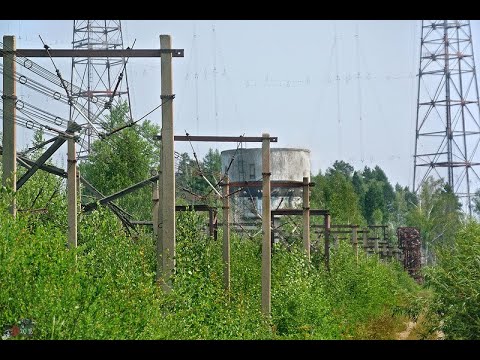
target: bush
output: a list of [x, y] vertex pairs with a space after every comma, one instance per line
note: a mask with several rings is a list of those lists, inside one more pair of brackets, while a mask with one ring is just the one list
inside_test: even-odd
[[35, 321], [34, 337], [40, 339], [118, 339], [125, 338], [134, 339], [144, 337], [144, 327], [154, 318], [159, 316], [157, 289], [152, 285], [154, 277], [152, 270], [152, 244], [135, 244], [121, 233], [111, 233], [118, 226], [109, 214], [102, 212], [95, 212], [86, 223], [81, 224], [81, 235], [78, 249], [68, 249], [65, 233], [52, 226], [40, 224], [30, 229], [28, 216], [18, 216], [16, 221], [2, 208], [0, 230], [0, 271], [2, 275], [0, 286], [0, 325], [14, 324], [21, 319], [31, 319]]
[[444, 333], [446, 339], [480, 339], [480, 297], [480, 223], [470, 222], [460, 230], [455, 238], [455, 246], [442, 245], [436, 248], [437, 262], [436, 266], [428, 268], [426, 272], [426, 282], [435, 291], [431, 309], [437, 320], [437, 325], [442, 323], [441, 329]]
[[177, 218], [177, 271], [173, 278], [172, 292], [164, 293], [155, 283], [155, 248], [151, 234], [140, 233], [135, 240], [125, 235], [117, 219], [104, 208], [82, 217], [79, 227], [79, 248], [69, 250], [64, 229], [48, 221], [32, 225], [32, 217], [21, 213], [15, 221], [7, 212], [5, 205], [0, 205], [0, 270], [3, 278], [0, 284], [0, 326], [6, 326], [27, 318], [35, 321], [34, 339], [338, 339], [359, 336], [362, 324], [395, 311], [403, 303], [402, 291], [415, 291], [415, 285], [399, 267], [381, 262], [362, 254], [357, 265], [349, 245], [343, 243], [337, 251], [332, 251], [330, 273], [307, 262], [301, 249], [294, 244], [288, 248], [276, 245], [272, 261], [272, 316], [268, 319], [261, 314], [261, 238], [243, 240], [231, 234], [231, 291], [228, 295], [223, 288], [222, 240], [214, 241], [200, 230], [202, 218], [193, 212], [181, 213]]

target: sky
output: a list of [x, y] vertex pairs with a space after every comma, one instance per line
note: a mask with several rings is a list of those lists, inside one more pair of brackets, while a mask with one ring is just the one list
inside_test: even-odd
[[[323, 172], [339, 158], [359, 169], [380, 165], [393, 185], [412, 186], [416, 107], [421, 21], [405, 20], [314, 21], [260, 20], [122, 20], [124, 47], [131, 46], [135, 40], [135, 48], [160, 48], [159, 34], [172, 35], [172, 47], [185, 49], [185, 58], [173, 58], [174, 134], [184, 135], [186, 131], [192, 135], [259, 136], [265, 132], [278, 137], [278, 142], [272, 147], [297, 147], [311, 150], [311, 173]], [[72, 48], [73, 20], [0, 20], [0, 34], [17, 36], [17, 48], [43, 48], [39, 36], [52, 48]], [[129, 60], [127, 68], [133, 118], [138, 119], [160, 103], [160, 58], [134, 58]], [[50, 99], [16, 85], [19, 95], [36, 105], [68, 118], [68, 108], [55, 108]], [[212, 143], [195, 145], [198, 155], [203, 156], [209, 147], [221, 150], [235, 148], [236, 144]], [[474, 54], [480, 54], [480, 21], [471, 21]], [[57, 65], [66, 78], [70, 79], [71, 59], [55, 59]], [[18, 146], [23, 147], [32, 140], [32, 131], [18, 129]], [[54, 159], [59, 166], [66, 167], [66, 148]], [[176, 151], [193, 153], [188, 143], [176, 143]], [[161, 110], [146, 117], [156, 124], [161, 124]], [[53, 66], [48, 59], [34, 59], [38, 63], [53, 72]]]

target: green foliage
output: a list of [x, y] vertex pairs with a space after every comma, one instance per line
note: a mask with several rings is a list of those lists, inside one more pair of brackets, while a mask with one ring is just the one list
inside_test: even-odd
[[14, 323], [20, 319], [26, 318], [35, 320], [34, 339], [132, 339], [148, 337], [144, 332], [146, 326], [160, 316], [158, 291], [152, 284], [154, 277], [152, 270], [152, 245], [150, 241], [133, 244], [131, 240], [122, 235], [115, 220], [106, 212], [96, 212], [81, 225], [80, 246], [76, 249], [67, 249], [65, 232], [49, 224], [40, 224], [32, 228], [27, 217], [19, 216], [15, 222], [2, 208], [0, 230], [0, 269], [2, 276], [0, 287], [0, 324], [5, 325]]
[[337, 223], [356, 223], [360, 225], [387, 224], [391, 221], [399, 226], [405, 226], [404, 222], [400, 223], [400, 218], [404, 220], [405, 214], [397, 212], [404, 210], [397, 203], [397, 201], [406, 201], [405, 196], [411, 201], [411, 194], [407, 188], [401, 189], [401, 194], [394, 190], [383, 170], [377, 166], [373, 169], [366, 167], [361, 171], [355, 171], [351, 165], [343, 161], [335, 161], [333, 165], [325, 171], [325, 176], [320, 173], [311, 179], [317, 184], [312, 190], [311, 200], [312, 206], [328, 209], [332, 212], [332, 219]]
[[[39, 171], [16, 196], [22, 207], [34, 207], [48, 202], [48, 214], [20, 213], [15, 221], [7, 212], [8, 200], [13, 194], [3, 187], [0, 191], [0, 260], [0, 325], [12, 324], [24, 318], [35, 320], [34, 339], [327, 339], [362, 338], [364, 325], [388, 314], [394, 316], [397, 311], [411, 311], [414, 295], [406, 298], [405, 293], [415, 294], [418, 288], [396, 264], [380, 262], [375, 258], [360, 254], [358, 264], [348, 244], [340, 244], [340, 249], [331, 251], [331, 272], [326, 272], [322, 265], [308, 263], [296, 240], [288, 247], [275, 245], [272, 261], [272, 317], [266, 319], [261, 313], [261, 237], [242, 241], [232, 233], [231, 246], [231, 292], [225, 293], [223, 282], [222, 243], [206, 236], [204, 216], [189, 211], [177, 215], [176, 253], [177, 271], [174, 275], [172, 292], [164, 293], [155, 281], [156, 260], [155, 246], [150, 234], [142, 233], [134, 239], [125, 235], [114, 215], [104, 208], [82, 216], [79, 226], [79, 248], [69, 250], [66, 244], [66, 213], [64, 184], [56, 178]], [[125, 129], [103, 141], [94, 143], [91, 157], [81, 167], [82, 174], [106, 196], [148, 177], [151, 169], [158, 165], [158, 149], [152, 139], [159, 129], [146, 121], [141, 127]], [[387, 219], [388, 181], [380, 168], [357, 173], [348, 163], [338, 161], [323, 176], [320, 172], [313, 180], [317, 184], [312, 193], [312, 206], [331, 210], [335, 222], [366, 224], [364, 216], [366, 195], [372, 187], [386, 201], [373, 204], [372, 221], [380, 222]], [[177, 183], [202, 195], [209, 190], [208, 184], [195, 175], [196, 163], [186, 154], [181, 154], [177, 174]], [[147, 187], [120, 200], [118, 204], [139, 218], [148, 219], [151, 213], [151, 190]], [[211, 183], [216, 183], [221, 175], [220, 154], [211, 149], [200, 163], [202, 171]], [[108, 125], [113, 129], [125, 124], [126, 106], [113, 109]], [[58, 195], [49, 202], [49, 195], [58, 188]], [[39, 133], [35, 141], [40, 142], [42, 138]]]
[[436, 316], [437, 321], [436, 325], [443, 324], [440, 328], [444, 332], [446, 339], [480, 339], [480, 296], [480, 223], [470, 222], [459, 230], [455, 238], [455, 246], [453, 247], [448, 244], [438, 245], [436, 249], [437, 263], [426, 270], [426, 282], [434, 291], [434, 297], [431, 303], [431, 310]]
[[363, 324], [372, 321], [386, 313], [392, 315], [400, 308], [409, 308], [411, 302], [406, 300], [406, 294], [416, 292], [419, 288], [406, 273], [402, 271], [401, 266], [395, 262], [385, 264], [376, 257], [367, 255], [363, 252], [359, 253], [358, 265], [351, 247], [346, 243], [341, 243], [338, 250], [331, 257], [331, 269], [326, 288], [332, 304], [336, 304], [334, 313], [339, 320], [342, 337], [347, 338], [358, 337]]
[[281, 338], [296, 339], [332, 339], [341, 337], [336, 325], [339, 320], [332, 315], [333, 306], [326, 290], [325, 273], [314, 268], [307, 262], [301, 250], [294, 247], [290, 252], [276, 245], [272, 266], [273, 271], [272, 278], [272, 321], [274, 325], [275, 335]]
[[[204, 196], [209, 193], [212, 193], [212, 188], [201, 175], [203, 174], [214, 187], [219, 181], [223, 175], [221, 167], [221, 158], [220, 153], [217, 148], [214, 150], [210, 148], [203, 159], [198, 159], [198, 163], [193, 157], [193, 159], [186, 153], [182, 153], [179, 157], [178, 168], [176, 174], [177, 194], [177, 198], [191, 198], [191, 193]], [[212, 202], [213, 200], [208, 199], [208, 202]], [[186, 188], [189, 192], [184, 192]]]
[[[381, 213], [380, 215], [383, 215], [383, 210], [385, 206], [385, 200], [383, 194], [383, 188], [382, 183], [376, 180], [372, 180], [369, 185], [368, 189], [365, 195], [365, 201], [364, 206], [366, 219], [369, 224], [375, 224], [374, 214], [376, 210], [380, 211]], [[378, 212], [376, 216], [378, 220]], [[384, 216], [380, 216], [381, 219]]]
[[[144, 119], [141, 125], [125, 128], [108, 137], [104, 140], [97, 140], [92, 143], [91, 151], [87, 160], [80, 164], [80, 174], [105, 195], [109, 195], [146, 179], [151, 176], [151, 170], [158, 168], [160, 155], [159, 146], [153, 139], [160, 131], [159, 127]], [[151, 187], [146, 186], [118, 200], [118, 205], [124, 208], [136, 218], [143, 220], [151, 217]], [[125, 125], [127, 121], [128, 105], [124, 103], [113, 109], [107, 120], [109, 128], [115, 129]], [[87, 201], [93, 201], [91, 195]], [[86, 188], [83, 193], [88, 194]]]
[[329, 209], [336, 223], [357, 224], [363, 224], [365, 221], [362, 216], [357, 195], [349, 175], [351, 172], [351, 166], [343, 162], [335, 162], [337, 169], [329, 168], [324, 176], [320, 174], [311, 178], [317, 185], [312, 189], [311, 200], [311, 206], [316, 208]]
[[287, 249], [277, 245], [274, 250], [272, 269], [272, 318], [266, 319], [260, 312], [261, 242], [258, 238], [246, 241], [232, 236], [231, 293], [226, 293], [223, 288], [222, 243], [206, 236], [201, 229], [204, 219], [192, 212], [181, 213], [177, 220], [177, 271], [173, 279], [173, 289], [167, 295], [155, 283], [155, 251], [151, 236], [141, 235], [134, 241], [123, 233], [117, 219], [104, 208], [82, 218], [79, 234], [79, 248], [67, 249], [65, 232], [51, 223], [29, 225], [29, 215], [21, 215], [15, 220], [6, 212], [6, 204], [2, 203], [0, 210], [0, 270], [2, 274], [0, 285], [0, 324], [11, 324], [25, 318], [35, 320], [34, 339], [206, 339], [337, 339], [355, 336], [362, 322], [367, 321], [386, 311], [393, 311], [399, 302], [398, 289], [408, 288], [411, 284], [401, 279], [401, 271], [389, 264], [383, 264], [374, 259], [361, 256], [357, 266], [349, 249], [341, 247], [331, 258], [332, 269], [330, 274], [307, 263], [301, 250], [293, 246]]
[[[16, 200], [16, 205], [18, 213], [27, 213], [31, 215], [28, 218], [31, 226], [41, 223], [52, 223], [66, 230], [66, 192], [64, 179], [41, 170], [38, 170], [14, 195], [10, 190], [4, 189], [4, 196], [15, 196]], [[42, 130], [35, 131], [33, 141], [31, 145], [33, 147], [45, 141], [44, 134]], [[46, 149], [39, 148], [29, 153], [29, 158], [36, 161]], [[27, 170], [17, 164], [17, 181]], [[2, 175], [1, 155], [0, 157], [0, 178]], [[50, 158], [45, 164], [53, 165]]]
[[[249, 270], [259, 271], [259, 267], [251, 256], [257, 253], [257, 246], [253, 243], [239, 244], [239, 239], [233, 238], [231, 251], [232, 261], [232, 291], [229, 297], [223, 289], [223, 271], [220, 242], [216, 242], [198, 231], [200, 227], [200, 216], [191, 211], [179, 215], [177, 231], [177, 272], [174, 277], [174, 284], [173, 291], [168, 295], [166, 305], [165, 326], [167, 339], [243, 339], [266, 338], [271, 336], [269, 326], [260, 313], [259, 296], [252, 296], [259, 288], [258, 283], [251, 287], [252, 275]], [[255, 274], [252, 278], [260, 281], [260, 277]]]
[[352, 165], [341, 160], [340, 161], [336, 160], [332, 166], [331, 168], [327, 169], [326, 175], [329, 175], [333, 173], [339, 173], [343, 175], [347, 178], [349, 179], [351, 178], [354, 171], [354, 169]]
[[476, 191], [473, 200], [473, 206], [474, 212], [478, 215], [480, 215], [480, 189]]
[[401, 226], [405, 226], [406, 222], [406, 218], [409, 212], [417, 205], [418, 201], [417, 197], [413, 193], [409, 191], [408, 187], [403, 188], [398, 184], [396, 184], [395, 189], [395, 199], [393, 205], [393, 210], [390, 219], [395, 228]]
[[426, 253], [428, 262], [433, 261], [432, 245], [443, 243], [453, 245], [455, 236], [461, 226], [462, 215], [460, 209], [460, 205], [457, 198], [450, 189], [439, 180], [435, 180], [430, 177], [425, 182], [419, 192], [418, 199], [418, 204], [406, 215], [406, 221], [408, 226], [417, 226], [420, 230], [422, 241], [422, 245]]

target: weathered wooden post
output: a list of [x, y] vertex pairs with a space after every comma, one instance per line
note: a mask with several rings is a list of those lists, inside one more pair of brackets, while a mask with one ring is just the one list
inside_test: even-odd
[[[161, 89], [162, 111], [162, 171], [163, 183], [161, 206], [163, 207], [162, 219], [163, 245], [162, 259], [163, 263], [163, 272], [165, 283], [164, 289], [169, 292], [171, 284], [170, 278], [174, 274], [176, 262], [175, 259], [176, 254], [175, 223], [175, 185], [174, 152], [173, 105], [172, 58], [172, 53], [164, 52], [161, 57]], [[161, 49], [171, 49], [171, 35], [160, 35], [160, 41]]]
[[225, 183], [223, 187], [223, 243], [223, 254], [224, 276], [224, 286], [226, 291], [229, 292], [230, 290], [230, 243], [229, 210], [229, 202], [230, 197], [228, 195], [230, 191], [229, 184], [229, 180], [228, 175], [225, 179]]
[[271, 312], [271, 230], [271, 204], [270, 200], [271, 192], [270, 176], [271, 178], [270, 163], [270, 137], [268, 133], [261, 134], [263, 138], [262, 145], [262, 177], [263, 181], [262, 192], [262, 228], [263, 232], [262, 247], [262, 313], [269, 316]]
[[78, 165], [76, 168], [76, 175], [77, 185], [76, 183], [77, 188], [78, 200], [79, 198], [80, 202], [78, 210], [80, 213], [81, 214], [80, 210], [81, 210], [82, 189], [81, 181], [80, 180], [81, 176], [80, 171]]
[[324, 218], [324, 229], [325, 227], [324, 234], [325, 240], [324, 249], [324, 253], [325, 253], [324, 257], [325, 267], [327, 271], [330, 271], [329, 263], [330, 251], [330, 223], [331, 217], [330, 219], [330, 214], [326, 214]]
[[308, 261], [310, 261], [310, 211], [309, 188], [309, 177], [303, 177], [303, 242], [304, 248]]
[[69, 247], [77, 247], [77, 181], [76, 168], [77, 170], [76, 161], [76, 144], [74, 138], [69, 138], [67, 141], [67, 186], [68, 210], [68, 241]]
[[[3, 171], [2, 182], [3, 186], [10, 186], [15, 194], [16, 191], [16, 102], [16, 83], [15, 79], [16, 73], [16, 67], [15, 56], [16, 44], [15, 37], [10, 35], [4, 35], [3, 39], [3, 93], [2, 97], [3, 103]], [[16, 198], [12, 197], [10, 208], [10, 212], [15, 218], [16, 214]]]
[[158, 210], [157, 215], [156, 252], [157, 267], [156, 270], [156, 281], [159, 282], [163, 274], [163, 207], [162, 203], [163, 195], [163, 183], [162, 160], [162, 142], [160, 142], [160, 161], [158, 169], [158, 174], [159, 176], [158, 181], [158, 185], [157, 189], [158, 193], [157, 210]]

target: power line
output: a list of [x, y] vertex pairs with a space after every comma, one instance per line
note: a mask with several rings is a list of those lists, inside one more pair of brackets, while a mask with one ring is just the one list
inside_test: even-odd
[[362, 108], [362, 100], [361, 91], [360, 68], [360, 57], [359, 53], [360, 53], [359, 37], [359, 33], [358, 24], [356, 24], [356, 49], [357, 71], [357, 83], [359, 110], [359, 120], [360, 132], [359, 136], [360, 140], [360, 154], [362, 162], [364, 161], [363, 137], [363, 131]]
[[335, 60], [336, 83], [337, 106], [337, 119], [338, 125], [337, 129], [338, 135], [337, 139], [338, 143], [338, 156], [341, 160], [342, 156], [342, 145], [341, 122], [341, 118], [340, 95], [340, 80], [338, 66], [338, 47], [336, 25], [334, 22], [334, 38]]

